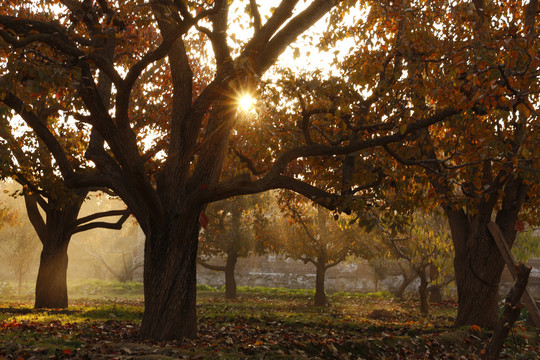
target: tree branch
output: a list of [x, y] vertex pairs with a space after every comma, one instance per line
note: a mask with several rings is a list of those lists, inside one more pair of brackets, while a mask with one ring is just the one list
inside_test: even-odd
[[[120, 230], [125, 221], [127, 220], [130, 214], [129, 210], [124, 210], [122, 215], [119, 220], [115, 223], [101, 222], [92, 222], [85, 224], [83, 223], [90, 221], [88, 220], [81, 222], [80, 220], [89, 218], [96, 215], [105, 213], [100, 213], [89, 216], [78, 220], [76, 224], [82, 224], [75, 227], [72, 234], [74, 234], [97, 228], [102, 228]], [[100, 216], [96, 218], [104, 217], [105, 216]]]
[[217, 271], [226, 271], [226, 267], [224, 266], [213, 265], [205, 262], [198, 258], [197, 259], [197, 263], [206, 268], [210, 270]]

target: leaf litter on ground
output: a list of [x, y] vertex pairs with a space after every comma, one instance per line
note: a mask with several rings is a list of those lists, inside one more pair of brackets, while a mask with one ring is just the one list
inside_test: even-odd
[[[138, 334], [143, 306], [142, 300], [97, 300], [79, 301], [66, 310], [34, 310], [27, 304], [0, 304], [0, 359], [255, 359], [481, 359], [485, 345], [489, 339], [490, 333], [477, 327], [454, 329], [451, 324], [457, 307], [453, 301], [432, 306], [432, 315], [422, 316], [417, 310], [417, 301], [375, 297], [331, 296], [331, 305], [324, 307], [312, 307], [309, 295], [293, 295], [285, 297], [258, 296], [252, 293], [240, 293], [241, 299], [227, 302], [220, 293], [199, 294], [198, 301], [199, 334], [196, 339], [179, 342], [163, 342], [139, 341]], [[520, 323], [511, 333], [500, 359], [540, 359], [540, 334]]]

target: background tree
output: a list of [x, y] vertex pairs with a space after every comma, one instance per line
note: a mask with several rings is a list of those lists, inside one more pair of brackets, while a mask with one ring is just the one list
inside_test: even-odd
[[385, 231], [387, 246], [394, 256], [407, 262], [409, 267], [420, 280], [418, 291], [420, 300], [420, 311], [424, 314], [429, 314], [429, 294], [433, 293], [435, 298], [440, 298], [440, 289], [455, 279], [450, 268], [453, 251], [449, 230], [444, 218], [436, 213], [428, 214], [417, 212], [405, 232], [401, 233], [401, 237], [392, 236], [391, 232]]
[[326, 271], [353, 256], [357, 256], [370, 259], [376, 248], [372, 240], [356, 228], [352, 228], [349, 224], [354, 218], [340, 217], [319, 206], [314, 206], [299, 198], [289, 193], [284, 195], [280, 201], [288, 226], [271, 223], [270, 226], [278, 227], [282, 229], [279, 234], [274, 235], [273, 246], [276, 252], [293, 259], [313, 264], [316, 270], [314, 306], [323, 306], [327, 304], [327, 299], [325, 291], [325, 279]]
[[[52, 135], [60, 138], [59, 142], [75, 171], [85, 172], [88, 164], [82, 155], [84, 143], [89, 140], [89, 132], [67, 120], [67, 114], [62, 115], [59, 111], [68, 111], [66, 103], [72, 94], [71, 76], [65, 69], [62, 59], [55, 58], [54, 50], [41, 46], [24, 48], [17, 54], [10, 51], [4, 44], [0, 49], [4, 61], [0, 81], [0, 86], [9, 88], [9, 93], [1, 91], [0, 98], [7, 106], [0, 109], [1, 131], [2, 177], [11, 177], [23, 186], [22, 194], [26, 204], [26, 212], [43, 246], [40, 258], [40, 265], [36, 282], [35, 308], [62, 308], [68, 305], [67, 283], [68, 245], [73, 234], [99, 227], [120, 228], [128, 213], [124, 210], [117, 210], [105, 213], [98, 212], [88, 217], [79, 217], [79, 212], [84, 201], [92, 189], [88, 187], [73, 189], [66, 187], [66, 179], [61, 172], [61, 166], [53, 157], [47, 146], [47, 140], [42, 139], [28, 127], [23, 126], [24, 121], [31, 123]], [[99, 55], [109, 59], [114, 54], [114, 44], [91, 30], [89, 37], [100, 48]], [[108, 103], [111, 91], [111, 81], [102, 75], [97, 86], [99, 95], [103, 102]], [[55, 14], [44, 12], [36, 17], [49, 22]], [[120, 216], [118, 221], [109, 223], [98, 220], [112, 216]], [[71, 6], [83, 11], [83, 5], [72, 2]], [[23, 6], [20, 14], [30, 15], [27, 8]], [[6, 4], [5, 11], [9, 11], [8, 5], [16, 6], [16, 4]]]
[[[263, 209], [267, 206], [268, 195], [264, 194], [231, 198], [211, 204], [206, 211], [210, 221], [202, 233], [199, 249], [199, 264], [211, 270], [223, 271], [225, 275], [225, 295], [227, 299], [236, 299], [237, 295], [236, 289], [235, 268], [238, 259], [254, 254], [262, 254], [265, 250], [261, 243], [263, 239], [258, 235], [256, 228], [264, 227]], [[215, 257], [225, 255], [225, 265], [218, 265], [208, 262]]]

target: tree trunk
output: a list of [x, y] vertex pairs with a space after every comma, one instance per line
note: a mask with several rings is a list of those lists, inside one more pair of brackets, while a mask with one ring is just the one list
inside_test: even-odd
[[[456, 319], [455, 326], [477, 325], [484, 328], [492, 328], [496, 325], [498, 310], [498, 292], [500, 280], [505, 264], [497, 246], [490, 233], [487, 226], [492, 220], [494, 209], [500, 199], [494, 195], [487, 200], [479, 202], [471, 214], [466, 214], [464, 209], [457, 209], [448, 205], [444, 209], [449, 221], [455, 252], [454, 262], [455, 278], [458, 294], [458, 313]], [[495, 218], [495, 223], [499, 226], [507, 242], [510, 249], [516, 238], [515, 224], [522, 206], [526, 198], [528, 187], [518, 178], [513, 178], [505, 184], [502, 205]]]
[[226, 299], [237, 299], [237, 287], [235, 277], [235, 267], [237, 262], [238, 256], [237, 252], [232, 252], [228, 254], [225, 269], [225, 284], [226, 290], [225, 295]]
[[[65, 204], [61, 209], [48, 209], [46, 216], [46, 222], [40, 230], [36, 229], [43, 246], [40, 259], [40, 264], [36, 283], [35, 298], [35, 308], [66, 308], [68, 305], [67, 282], [67, 273], [68, 259], [67, 250], [74, 226], [76, 220], [84, 197], [79, 201], [69, 204]], [[29, 212], [30, 219], [33, 219]]]
[[486, 221], [484, 229], [476, 228], [457, 237], [453, 234], [454, 245], [461, 242], [462, 246], [455, 246], [454, 269], [458, 295], [458, 313], [456, 319], [455, 326], [476, 325], [486, 328], [493, 328], [497, 322], [498, 302], [498, 292], [500, 279], [504, 268], [504, 262], [494, 241], [488, 233]]
[[403, 298], [404, 293], [407, 287], [416, 279], [416, 275], [412, 276], [407, 275], [403, 273], [403, 280], [398, 289], [396, 290], [394, 295], [399, 298]]
[[68, 240], [61, 241], [59, 238], [59, 244], [53, 243], [45, 243], [41, 253], [40, 264], [36, 283], [35, 300], [35, 308], [66, 308], [68, 305], [67, 282], [67, 273], [68, 259], [67, 250], [69, 241], [69, 237]]
[[327, 298], [325, 292], [325, 275], [326, 269], [324, 264], [316, 263], [316, 284], [314, 304], [316, 306], [323, 306], [327, 304]]
[[145, 248], [144, 281], [145, 308], [141, 326], [140, 334], [143, 339], [166, 340], [172, 340], [186, 338], [195, 338], [197, 334], [196, 303], [196, 263], [199, 228], [198, 219], [199, 211], [186, 211], [186, 213], [167, 219], [164, 226], [151, 228], [147, 234]]
[[420, 278], [420, 285], [418, 291], [419, 291], [420, 303], [420, 312], [423, 314], [429, 314], [428, 292], [428, 283], [425, 271], [425, 269], [420, 270], [418, 274]]

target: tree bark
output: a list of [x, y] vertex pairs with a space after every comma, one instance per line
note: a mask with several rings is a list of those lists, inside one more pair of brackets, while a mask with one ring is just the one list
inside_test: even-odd
[[67, 274], [68, 258], [67, 251], [69, 240], [59, 238], [57, 243], [45, 242], [41, 255], [40, 264], [36, 283], [35, 298], [35, 308], [66, 308], [68, 305], [67, 282]]
[[235, 267], [238, 259], [238, 255], [236, 252], [228, 253], [225, 269], [225, 288], [226, 286], [225, 295], [226, 299], [237, 299], [237, 287], [235, 277]]
[[144, 280], [145, 308], [141, 326], [140, 334], [143, 339], [166, 340], [172, 340], [186, 338], [195, 338], [197, 334], [196, 303], [196, 265], [198, 238], [199, 231], [198, 216], [200, 209], [190, 209], [176, 217], [172, 216], [165, 220], [162, 226], [153, 226], [147, 234], [145, 250]]
[[428, 292], [428, 282], [425, 271], [425, 268], [424, 268], [417, 272], [420, 278], [419, 294], [420, 300], [420, 312], [423, 314], [429, 314]]
[[325, 275], [326, 269], [324, 264], [318, 263], [316, 265], [316, 285], [314, 303], [315, 306], [325, 306], [327, 303], [327, 298], [325, 292]]
[[[458, 294], [458, 312], [454, 326], [476, 325], [486, 328], [493, 328], [497, 322], [498, 300], [498, 291], [500, 279], [504, 268], [504, 262], [495, 243], [491, 238], [487, 228], [488, 219], [473, 227], [468, 224], [462, 225], [464, 230], [470, 230], [458, 233], [452, 229], [455, 251], [454, 263], [455, 277]], [[452, 228], [452, 223], [460, 222], [464, 219], [454, 219], [462, 215], [455, 214], [449, 217]]]
[[46, 222], [43, 222], [41, 215], [36, 214], [37, 208], [36, 203], [26, 196], [26, 201], [29, 218], [34, 226], [35, 229], [43, 246], [41, 254], [35, 292], [35, 308], [66, 308], [68, 305], [67, 282], [67, 276], [68, 256], [67, 252], [68, 246], [81, 205], [84, 200], [84, 196], [58, 208], [51, 207], [46, 210]]

